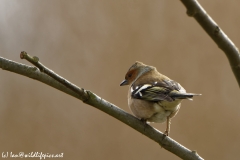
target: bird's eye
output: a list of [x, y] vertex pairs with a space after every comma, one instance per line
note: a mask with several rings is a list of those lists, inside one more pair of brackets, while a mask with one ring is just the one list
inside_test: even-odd
[[128, 78], [131, 78], [132, 74], [128, 74]]

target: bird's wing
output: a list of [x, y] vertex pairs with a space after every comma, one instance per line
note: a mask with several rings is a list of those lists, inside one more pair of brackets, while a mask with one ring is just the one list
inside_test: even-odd
[[186, 93], [186, 92], [184, 88], [179, 84], [176, 82], [172, 80], [166, 80], [159, 82], [155, 82], [151, 84], [145, 84], [137, 86], [134, 86], [134, 84], [131, 88], [131, 94], [132, 98], [155, 102], [164, 101], [172, 102], [173, 101], [176, 99], [187, 99], [192, 100], [190, 99], [194, 96], [200, 95], [202, 94]]
[[[170, 93], [169, 89], [163, 87], [151, 86], [147, 86], [146, 88], [144, 84], [143, 86], [133, 92], [132, 93], [132, 98], [141, 99], [149, 101], [153, 101], [155, 102], [162, 101], [166, 100], [164, 101], [168, 101], [170, 102], [174, 100], [169, 96], [169, 91]], [[145, 88], [142, 88], [143, 87]]]

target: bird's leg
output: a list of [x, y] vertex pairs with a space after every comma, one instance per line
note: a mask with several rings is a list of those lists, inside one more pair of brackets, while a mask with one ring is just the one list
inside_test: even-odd
[[168, 136], [170, 132], [170, 128], [171, 120], [168, 116], [167, 118], [166, 125], [166, 129], [164, 133], [167, 137]]
[[163, 135], [162, 140], [164, 140], [169, 134], [170, 130], [170, 126], [171, 122], [170, 124], [170, 119], [171, 118], [167, 117], [166, 125], [166, 129]]

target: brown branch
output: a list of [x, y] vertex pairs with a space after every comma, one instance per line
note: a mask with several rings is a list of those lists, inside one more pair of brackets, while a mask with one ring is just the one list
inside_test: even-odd
[[86, 91], [82, 88], [80, 88], [73, 84], [68, 81], [62, 77], [55, 73], [51, 70], [49, 69], [39, 62], [39, 58], [35, 56], [33, 57], [29, 55], [24, 51], [23, 50], [20, 54], [20, 58], [23, 59], [25, 59], [37, 67], [42, 72], [46, 74], [54, 79], [63, 85], [70, 89], [74, 92], [76, 92], [79, 96], [80, 100], [85, 101], [88, 99], [88, 96]]
[[42, 82], [46, 84], [64, 92], [77, 98], [81, 100], [85, 103], [90, 105], [110, 115], [145, 135], [156, 142], [164, 148], [169, 151], [181, 158], [187, 160], [200, 160], [204, 159], [198, 155], [196, 151], [192, 151], [183, 146], [169, 137], [166, 137], [163, 133], [148, 125], [144, 125], [140, 120], [111, 103], [103, 99], [90, 91], [88, 91], [78, 87], [52, 71], [40, 63], [38, 58], [29, 56], [26, 52], [21, 52], [20, 57], [29, 61], [34, 65], [39, 68], [29, 66], [8, 60], [0, 57], [0, 68], [19, 74], [23, 75], [28, 77]]
[[232, 70], [238, 83], [238, 84], [240, 88], [240, 56], [238, 48], [234, 45], [234, 44], [228, 37], [207, 13], [203, 8], [198, 2], [197, 0], [181, 0], [181, 1], [187, 9], [187, 14], [190, 16], [195, 18], [195, 19], [202, 27], [218, 46], [221, 50], [223, 50], [229, 61]]

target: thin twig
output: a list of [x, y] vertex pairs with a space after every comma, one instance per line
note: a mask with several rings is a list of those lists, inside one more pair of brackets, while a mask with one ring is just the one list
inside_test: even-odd
[[54, 79], [68, 88], [80, 95], [82, 101], [87, 101], [88, 97], [89, 97], [87, 93], [83, 88], [79, 88], [79, 87], [71, 83], [67, 80], [55, 73], [51, 70], [49, 69], [39, 62], [39, 58], [35, 56], [33, 57], [29, 55], [24, 51], [23, 50], [20, 54], [20, 58], [23, 59], [25, 59], [34, 65], [42, 72], [46, 74]]
[[55, 80], [51, 77], [42, 72], [36, 67], [34, 67], [23, 64], [6, 59], [2, 57], [0, 57], [0, 68], [3, 68], [1, 69], [6, 70], [15, 73], [28, 77], [41, 82], [57, 89], [70, 95], [79, 99], [81, 99], [81, 97], [75, 92], [69, 89], [62, 84]]

